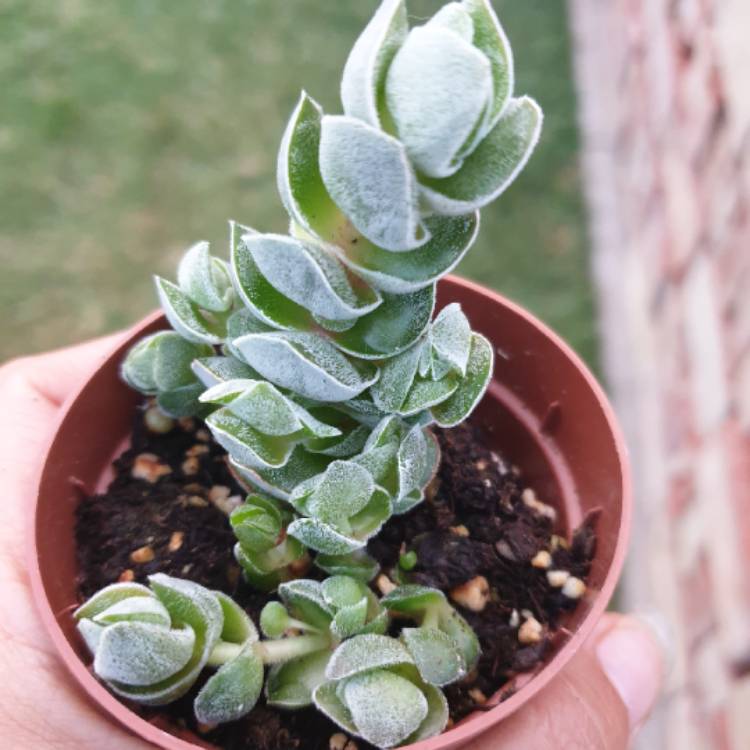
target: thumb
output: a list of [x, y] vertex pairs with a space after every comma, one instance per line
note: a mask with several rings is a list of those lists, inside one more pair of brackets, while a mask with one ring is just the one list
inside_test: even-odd
[[521, 747], [531, 747], [538, 750], [626, 750], [632, 735], [646, 719], [658, 698], [664, 671], [662, 650], [654, 634], [648, 626], [636, 618], [611, 614], [605, 616], [594, 634], [562, 673], [520, 711], [512, 715], [495, 730], [483, 735], [472, 747], [476, 750], [509, 750]]

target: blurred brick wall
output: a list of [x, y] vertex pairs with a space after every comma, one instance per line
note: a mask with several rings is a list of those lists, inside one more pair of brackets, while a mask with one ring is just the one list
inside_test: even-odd
[[594, 247], [594, 270], [598, 286], [607, 379], [629, 439], [636, 474], [637, 516], [623, 595], [627, 608], [661, 611], [671, 622], [674, 657], [665, 700], [639, 742], [639, 748], [677, 750], [750, 749], [750, 0], [570, 0], [584, 143], [584, 159]]

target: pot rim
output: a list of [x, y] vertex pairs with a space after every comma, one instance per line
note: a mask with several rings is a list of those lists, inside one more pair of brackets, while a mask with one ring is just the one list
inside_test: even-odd
[[[612, 560], [603, 582], [581, 624], [549, 661], [509, 698], [490, 710], [473, 714], [452, 728], [434, 737], [403, 747], [403, 750], [440, 750], [445, 747], [456, 747], [483, 733], [517, 710], [541, 691], [559, 674], [591, 634], [608, 605], [621, 574], [629, 542], [632, 518], [632, 479], [626, 443], [613, 408], [599, 383], [577, 353], [558, 334], [520, 305], [478, 283], [448, 274], [446, 280], [509, 310], [535, 328], [561, 350], [586, 382], [601, 409], [612, 436], [620, 467], [622, 501], [618, 536]], [[78, 684], [96, 705], [142, 738], [172, 750], [194, 750], [201, 745], [183, 740], [140, 717], [117, 699], [99, 682], [75, 652], [61, 628], [47, 598], [39, 562], [36, 528], [37, 508], [40, 490], [38, 485], [34, 493], [32, 512], [28, 520], [29, 550], [28, 567], [33, 595], [39, 615], [60, 657]], [[81, 396], [93, 374], [89, 372], [63, 404], [38, 466], [37, 476], [41, 482], [42, 472], [61, 426], [73, 404]], [[102, 363], [123, 355], [137, 334], [163, 317], [162, 311], [155, 311], [128, 329], [103, 359]]]

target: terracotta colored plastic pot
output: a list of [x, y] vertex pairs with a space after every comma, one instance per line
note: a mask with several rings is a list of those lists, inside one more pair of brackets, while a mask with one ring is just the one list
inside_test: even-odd
[[[477, 413], [494, 448], [520, 468], [540, 497], [558, 508], [561, 534], [577, 526], [588, 511], [601, 507], [602, 512], [597, 524], [598, 542], [585, 598], [564, 623], [571, 636], [556, 643], [551, 657], [537, 673], [516, 678], [517, 692], [491, 710], [475, 714], [438, 737], [410, 746], [410, 750], [446, 750], [460, 747], [523, 706], [561, 671], [592, 631], [610, 600], [623, 564], [631, 515], [630, 479], [625, 447], [610, 405], [596, 381], [570, 347], [525, 310], [480, 286], [451, 276], [439, 284], [439, 306], [459, 301], [474, 327], [492, 341], [497, 353], [494, 380]], [[84, 491], [103, 490], [111, 475], [110, 462], [126, 445], [134, 409], [141, 398], [118, 379], [118, 368], [126, 349], [140, 336], [166, 326], [162, 315], [154, 314], [138, 325], [67, 403], [41, 469], [31, 545], [31, 575], [40, 613], [63, 661], [84, 690], [106, 712], [141, 737], [164, 749], [181, 750], [209, 745], [194, 736], [172, 734], [168, 726], [158, 727], [139, 717], [113, 697], [90, 673], [88, 656], [78, 636], [70, 614], [76, 602], [76, 569], [73, 513]]]

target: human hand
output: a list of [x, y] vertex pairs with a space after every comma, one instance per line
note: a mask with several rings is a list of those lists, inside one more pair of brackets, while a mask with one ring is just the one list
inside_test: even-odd
[[[5, 514], [0, 529], [0, 599], [3, 603], [3, 616], [0, 620], [0, 670], [13, 678], [0, 681], [0, 736], [7, 750], [80, 748], [94, 750], [143, 750], [150, 745], [135, 738], [102, 715], [74, 684], [55, 652], [34, 609], [26, 565], [28, 517], [42, 454], [62, 403], [86, 375], [106, 357], [121, 335], [116, 335], [64, 350], [17, 360], [0, 368], [0, 412], [5, 416], [0, 438], [0, 475], [3, 479]], [[658, 696], [663, 670], [660, 650], [651, 632], [638, 619], [610, 614], [603, 619], [594, 635], [559, 677], [548, 686], [523, 709], [471, 744], [472, 750], [509, 750], [524, 747], [536, 750], [625, 750], [633, 733], [645, 719]]]

